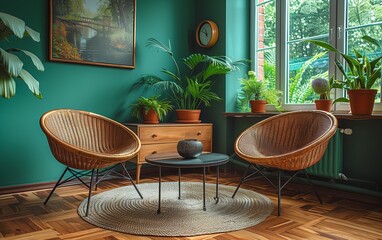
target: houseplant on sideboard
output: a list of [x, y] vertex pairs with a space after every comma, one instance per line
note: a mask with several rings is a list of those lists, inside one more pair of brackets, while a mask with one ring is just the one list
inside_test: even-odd
[[2, 49], [6, 46], [5, 41], [10, 42], [10, 37], [14, 35], [19, 38], [23, 38], [25, 36], [30, 36], [34, 41], [39, 42], [40, 40], [40, 34], [27, 26], [26, 26], [24, 21], [18, 18], [0, 11], [0, 41], [1, 45], [0, 50], [0, 95], [5, 98], [10, 98], [14, 96], [16, 92], [16, 83], [14, 78], [19, 78], [24, 81], [35, 96], [39, 98], [43, 98], [39, 90], [39, 82], [27, 71], [23, 67], [23, 62], [15, 53], [21, 52], [30, 58], [35, 67], [40, 71], [44, 71], [44, 66], [38, 57], [34, 54], [28, 51], [16, 48]]
[[[169, 55], [175, 67], [175, 72], [162, 67], [161, 71], [167, 77], [163, 79], [156, 75], [145, 75], [133, 86], [137, 87], [146, 86], [151, 86], [162, 94], [166, 94], [176, 107], [177, 122], [186, 123], [200, 122], [199, 118], [201, 105], [210, 106], [212, 101], [218, 101], [222, 99], [213, 91], [213, 86], [217, 76], [227, 74], [238, 69], [237, 65], [246, 61], [239, 61], [233, 62], [228, 58], [224, 56], [210, 56], [203, 54], [193, 53], [181, 60], [187, 68], [187, 73], [183, 74], [180, 69], [178, 62], [175, 58], [169, 41], [168, 46], [151, 37], [147, 42], [146, 46], [151, 47], [164, 52]], [[189, 119], [182, 114], [191, 112], [193, 118]]]
[[271, 104], [275, 105], [276, 109], [279, 110], [281, 109], [281, 100], [282, 92], [278, 90], [274, 89], [270, 89], [265, 78], [264, 80], [257, 79], [255, 71], [248, 71], [246, 78], [241, 78], [240, 80], [241, 88], [237, 98], [237, 104], [239, 111], [243, 112], [247, 112], [249, 109], [249, 103], [251, 107], [251, 112], [265, 112], [266, 104]]
[[143, 119], [143, 123], [147, 123], [156, 124], [163, 120], [163, 119], [167, 114], [169, 111], [173, 109], [173, 107], [170, 103], [169, 101], [163, 100], [158, 99], [158, 96], [154, 96], [147, 98], [142, 96], [138, 99], [136, 103], [132, 104], [132, 115], [139, 119]]
[[349, 95], [349, 99], [344, 97], [336, 99], [336, 102], [350, 102], [351, 113], [354, 115], [371, 115], [374, 105], [375, 97], [377, 90], [372, 88], [376, 81], [378, 81], [381, 77], [381, 64], [380, 62], [382, 55], [370, 60], [366, 53], [362, 54], [357, 50], [353, 48], [354, 58], [352, 55], [343, 53], [338, 50], [333, 46], [325, 42], [316, 40], [306, 40], [309, 42], [317, 45], [335, 53], [337, 56], [340, 55], [347, 65], [346, 69], [340, 60], [336, 59], [335, 64], [344, 76], [344, 80], [336, 80], [337, 88], [345, 89]]

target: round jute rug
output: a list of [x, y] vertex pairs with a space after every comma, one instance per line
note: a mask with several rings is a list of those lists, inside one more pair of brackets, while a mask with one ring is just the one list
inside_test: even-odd
[[158, 201], [158, 183], [150, 183], [136, 185], [145, 199], [140, 199], [133, 186], [122, 187], [100, 193], [92, 196], [88, 217], [85, 217], [87, 198], [78, 207], [78, 214], [86, 221], [99, 227], [131, 234], [158, 236], [191, 236], [233, 231], [253, 226], [261, 222], [270, 215], [273, 209], [272, 201], [267, 197], [251, 190], [240, 189], [233, 200], [231, 197], [236, 187], [219, 185], [219, 194], [220, 200], [216, 205], [214, 200], [216, 188], [216, 184], [206, 184], [206, 211], [203, 211], [203, 184], [198, 182], [184, 182], [181, 186], [181, 200], [178, 199], [178, 182], [162, 182], [162, 192], [161, 213], [157, 215]]

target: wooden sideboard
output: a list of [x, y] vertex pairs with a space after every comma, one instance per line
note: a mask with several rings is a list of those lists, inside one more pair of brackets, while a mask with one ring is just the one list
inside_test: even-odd
[[137, 163], [136, 174], [136, 182], [139, 183], [140, 179], [141, 166], [145, 163], [145, 157], [151, 154], [162, 153], [172, 153], [176, 152], [178, 141], [185, 139], [199, 139], [203, 144], [203, 151], [208, 152], [212, 152], [212, 129], [213, 125], [210, 123], [184, 124], [171, 123], [151, 124], [141, 124], [125, 123], [124, 125], [128, 127], [137, 134], [141, 141], [142, 146], [137, 156], [130, 161]]

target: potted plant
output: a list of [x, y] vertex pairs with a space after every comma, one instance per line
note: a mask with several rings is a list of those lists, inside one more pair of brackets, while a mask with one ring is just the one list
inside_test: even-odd
[[[39, 82], [27, 71], [22, 67], [24, 66], [23, 62], [15, 53], [23, 53], [30, 58], [35, 67], [40, 71], [44, 71], [44, 66], [38, 57], [34, 54], [28, 51], [16, 48], [12, 48], [6, 49], [0, 48], [0, 95], [5, 98], [10, 98], [14, 96], [16, 92], [16, 85], [15, 78], [19, 78], [24, 81], [35, 96], [39, 98], [43, 98], [39, 90]], [[18, 18], [0, 11], [0, 41], [6, 41], [10, 42], [10, 37], [14, 35], [19, 38], [23, 38], [25, 36], [31, 37], [33, 41], [40, 42], [40, 34], [27, 26], [26, 26], [24, 21]]]
[[334, 77], [332, 77], [328, 80], [324, 78], [317, 78], [313, 80], [312, 79], [311, 86], [312, 88], [315, 93], [319, 95], [319, 99], [315, 101], [316, 109], [325, 111], [330, 112], [333, 101], [330, 97], [330, 90], [336, 86], [334, 82]]
[[154, 96], [147, 98], [142, 96], [138, 99], [136, 103], [132, 104], [132, 115], [139, 119], [143, 119], [143, 123], [147, 123], [156, 124], [164, 118], [171, 109], [172, 111], [173, 107], [169, 101], [164, 100], [160, 100], [159, 101], [158, 96]]
[[[218, 75], [224, 75], [238, 69], [237, 64], [244, 61], [233, 62], [225, 56], [209, 56], [205, 54], [194, 53], [182, 59], [187, 69], [186, 73], [182, 72], [171, 48], [171, 44], [166, 45], [151, 37], [147, 42], [146, 46], [155, 48], [166, 53], [171, 59], [175, 68], [175, 72], [163, 67], [161, 71], [167, 78], [162, 78], [156, 75], [144, 75], [138, 82], [134, 84], [135, 87], [146, 86], [150, 86], [163, 94], [166, 94], [174, 104], [176, 108], [177, 122], [186, 123], [199, 122], [200, 110], [200, 105], [210, 106], [212, 101], [218, 101], [222, 99], [213, 91], [213, 85]], [[191, 119], [183, 114], [191, 113], [192, 117]]]
[[255, 71], [248, 71], [246, 78], [240, 78], [241, 90], [237, 97], [239, 111], [246, 112], [249, 110], [249, 103], [251, 107], [251, 112], [265, 112], [266, 104], [274, 104], [277, 110], [281, 110], [281, 100], [282, 92], [278, 90], [274, 89], [270, 89], [266, 80], [261, 80], [257, 79]]
[[[346, 70], [340, 60], [336, 59], [335, 64], [344, 76], [344, 80], [336, 80], [336, 88], [341, 88], [347, 91], [349, 99], [345, 97], [339, 98], [334, 102], [350, 102], [351, 113], [354, 115], [371, 115], [374, 105], [375, 97], [377, 90], [372, 88], [375, 82], [381, 78], [381, 64], [380, 62], [382, 55], [370, 60], [366, 53], [362, 54], [353, 48], [354, 56], [347, 54], [341, 52], [331, 45], [325, 42], [316, 40], [306, 40], [309, 42], [317, 45], [335, 53], [343, 58], [347, 66]], [[369, 39], [373, 38], [368, 37]]]

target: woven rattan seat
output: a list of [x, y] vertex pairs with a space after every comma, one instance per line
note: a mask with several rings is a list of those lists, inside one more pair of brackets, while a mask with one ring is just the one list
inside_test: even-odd
[[[331, 113], [314, 110], [310, 111], [298, 111], [279, 114], [268, 118], [253, 125], [245, 130], [237, 137], [234, 148], [236, 154], [241, 158], [248, 162], [249, 166], [240, 183], [237, 189], [240, 187], [242, 181], [248, 179], [247, 172], [250, 167], [254, 167], [256, 171], [261, 173], [260, 169], [255, 166], [261, 166], [273, 168], [280, 170], [293, 171], [297, 172], [291, 177], [293, 178], [300, 170], [304, 170], [305, 175], [308, 177], [305, 169], [315, 164], [322, 158], [330, 139], [335, 133], [338, 125], [337, 120]], [[278, 214], [280, 214], [280, 191], [286, 185], [280, 186], [280, 171], [278, 171], [279, 175], [279, 180], [277, 186], [279, 194], [279, 209]]]
[[[48, 197], [45, 202], [46, 204], [57, 186], [76, 178], [87, 175], [86, 170], [90, 170], [91, 175], [89, 187], [89, 202], [87, 206], [87, 215], [89, 206], [93, 181], [94, 170], [97, 170], [97, 179], [94, 185], [96, 186], [99, 181], [98, 178], [99, 169], [108, 170], [114, 169], [114, 166], [121, 165], [127, 177], [132, 183], [141, 197], [142, 197], [131, 178], [123, 163], [136, 156], [141, 147], [140, 141], [136, 134], [123, 125], [113, 120], [97, 114], [80, 110], [66, 109], [57, 109], [45, 113], [40, 119], [40, 125], [47, 138], [51, 152], [56, 159], [67, 167]], [[63, 181], [61, 181], [67, 171], [71, 172], [73, 176]], [[75, 169], [80, 170], [85, 170], [85, 172], [78, 173]], [[110, 169], [103, 169], [110, 167]]]

